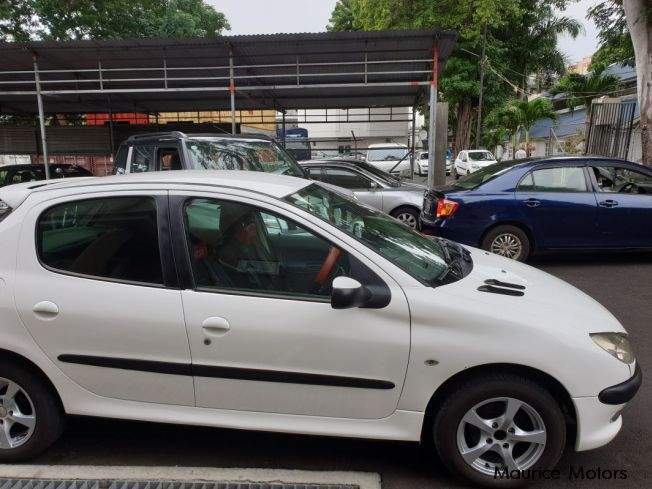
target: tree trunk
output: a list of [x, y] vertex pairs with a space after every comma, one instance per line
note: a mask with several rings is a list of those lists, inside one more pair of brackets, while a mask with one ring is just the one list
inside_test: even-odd
[[528, 157], [530, 156], [529, 137], [529, 128], [526, 128], [525, 131], [526, 156]]
[[642, 145], [642, 164], [652, 166], [652, 17], [648, 0], [623, 0], [623, 5], [625, 12], [628, 26], [632, 39], [635, 54], [637, 78], [637, 91], [640, 110], [640, 122]]
[[456, 153], [468, 148], [468, 142], [470, 135], [470, 127], [471, 105], [469, 102], [460, 102], [458, 106], [457, 117], [457, 125], [455, 142], [456, 148]]

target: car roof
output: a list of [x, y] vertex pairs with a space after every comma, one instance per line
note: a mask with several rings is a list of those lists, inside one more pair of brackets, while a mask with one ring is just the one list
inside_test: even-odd
[[196, 185], [220, 188], [235, 188], [254, 192], [277, 198], [282, 198], [301, 189], [315, 182], [305, 179], [282, 175], [260, 172], [233, 170], [180, 170], [178, 171], [150, 172], [102, 177], [83, 177], [24, 183], [0, 188], [0, 198], [14, 208], [21, 203], [31, 194], [37, 194], [56, 190], [75, 189], [98, 189], [105, 187], [134, 184], [135, 185], [151, 184], [156, 185]]
[[224, 133], [184, 133], [180, 131], [168, 131], [166, 132], [160, 132], [137, 134], [130, 136], [125, 142], [133, 143], [136, 142], [165, 140], [174, 139], [205, 138], [228, 140], [258, 140], [273, 141], [271, 137], [261, 133], [228, 134]]
[[533, 157], [520, 160], [516, 166], [519, 165], [531, 167], [541, 164], [574, 164], [578, 162], [612, 163], [617, 164], [629, 165], [633, 167], [641, 167], [641, 165], [621, 159], [612, 158], [596, 155], [554, 155], [556, 156], [542, 157]]
[[370, 144], [368, 145], [368, 149], [381, 148], [406, 148], [408, 147], [404, 144], [398, 143], [373, 143], [375, 144]]

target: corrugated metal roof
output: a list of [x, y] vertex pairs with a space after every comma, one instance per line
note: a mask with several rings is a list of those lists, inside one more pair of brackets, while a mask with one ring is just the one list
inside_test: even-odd
[[[113, 111], [177, 111], [223, 109], [229, 107], [228, 78], [229, 50], [233, 53], [237, 79], [236, 86], [237, 108], [326, 108], [412, 105], [424, 87], [418, 84], [429, 80], [434, 43], [438, 44], [442, 63], [450, 56], [457, 38], [456, 32], [433, 30], [425, 30], [249, 35], [180, 40], [154, 39], [132, 40], [13, 43], [0, 43], [0, 113], [35, 113], [36, 105], [33, 94], [19, 95], [14, 92], [34, 90], [31, 57], [36, 54], [46, 90], [62, 92], [49, 95], [44, 102], [46, 111], [53, 113], [107, 111], [109, 92]], [[104, 93], [89, 93], [92, 88], [99, 90], [99, 62], [102, 67]], [[167, 65], [168, 91], [161, 91], [164, 61]], [[297, 62], [300, 66], [299, 83], [297, 87]], [[48, 70], [71, 70], [54, 74]], [[365, 58], [369, 63], [365, 74]]]

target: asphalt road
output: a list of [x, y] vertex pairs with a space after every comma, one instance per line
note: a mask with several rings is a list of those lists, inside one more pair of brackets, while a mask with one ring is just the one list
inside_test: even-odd
[[[468, 487], [447, 473], [435, 456], [413, 444], [309, 437], [100, 420], [84, 418], [70, 419], [67, 431], [57, 444], [33, 463], [42, 464], [193, 466], [279, 468], [288, 469], [366, 471], [380, 473], [384, 489]], [[652, 365], [652, 255], [591, 255], [555, 256], [539, 258], [532, 264], [573, 284], [596, 298], [616, 315], [630, 332], [643, 372], [649, 372]], [[559, 467], [564, 477], [559, 481], [541, 483], [536, 487], [637, 488], [652, 488], [652, 382], [650, 375], [624, 414], [624, 427], [617, 439], [608, 446], [589, 452], [577, 453], [567, 450]], [[577, 467], [627, 470], [627, 481], [565, 479], [570, 465]]]

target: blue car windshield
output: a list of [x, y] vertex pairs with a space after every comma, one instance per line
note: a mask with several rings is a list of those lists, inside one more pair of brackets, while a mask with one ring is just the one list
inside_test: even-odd
[[470, 190], [474, 189], [487, 182], [509, 171], [515, 165], [524, 161], [522, 160], [512, 160], [510, 161], [497, 163], [481, 169], [461, 179], [454, 184], [454, 187], [459, 189]]

